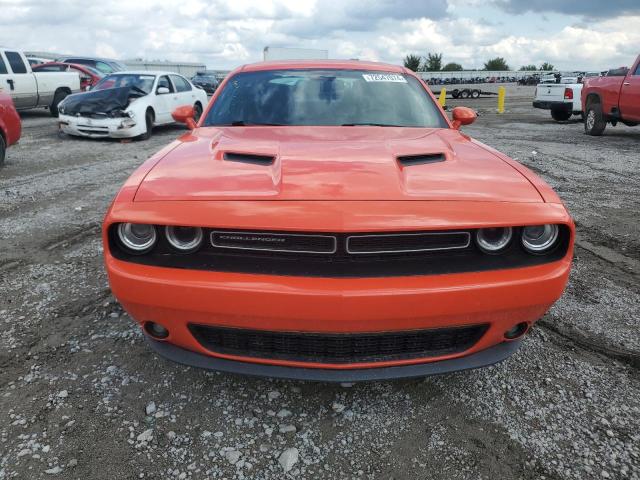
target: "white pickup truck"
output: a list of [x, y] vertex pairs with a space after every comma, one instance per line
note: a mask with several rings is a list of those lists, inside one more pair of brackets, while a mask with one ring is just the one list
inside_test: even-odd
[[581, 97], [582, 83], [578, 83], [577, 77], [563, 77], [559, 83], [541, 83], [537, 85], [533, 107], [541, 109], [550, 110], [552, 118], [557, 121], [566, 121], [573, 115], [582, 115]]
[[43, 107], [48, 108], [53, 116], [58, 117], [57, 105], [68, 95], [80, 91], [80, 79], [78, 73], [68, 72], [44, 72], [34, 73], [27, 59], [23, 53], [17, 50], [0, 47], [0, 89], [10, 94], [17, 110], [22, 110]]

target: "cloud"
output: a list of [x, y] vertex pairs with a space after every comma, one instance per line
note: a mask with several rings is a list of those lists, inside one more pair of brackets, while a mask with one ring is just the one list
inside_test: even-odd
[[[409, 53], [424, 55], [428, 52], [444, 53], [444, 62], [457, 62], [468, 68], [481, 68], [486, 60], [495, 56], [504, 56], [512, 67], [548, 61], [563, 69], [583, 68], [596, 70], [630, 63], [640, 40], [640, 16], [599, 17], [576, 24], [577, 16], [567, 17], [564, 26], [553, 32], [519, 28], [518, 22], [525, 22], [521, 16], [502, 12], [495, 19], [487, 9], [477, 10], [486, 3], [479, 0], [382, 0], [366, 2], [359, 0], [187, 0], [172, 4], [158, 0], [91, 2], [76, 0], [1, 0], [3, 5], [0, 20], [0, 43], [26, 50], [49, 51], [62, 54], [95, 55], [124, 59], [141, 58], [152, 60], [192, 61], [204, 63], [212, 68], [230, 69], [242, 64], [261, 60], [263, 48], [268, 45], [328, 49], [333, 58], [356, 58], [398, 63]], [[525, 4], [519, 0], [496, 0], [504, 11], [517, 13], [524, 9], [565, 9], [565, 3], [531, 0]], [[582, 0], [576, 6], [583, 15], [595, 8], [590, 0]], [[607, 7], [626, 11], [640, 1], [628, 2], [623, 1]], [[541, 28], [547, 24], [540, 15], [539, 24]], [[534, 33], [522, 34], [523, 29]]]
[[588, 18], [595, 18], [614, 17], [624, 15], [631, 15], [640, 14], [640, 1], [636, 0], [618, 0], [611, 2], [604, 2], [601, 0], [497, 0], [495, 4], [509, 13], [513, 13], [518, 14], [528, 12], [553, 12], [568, 15], [582, 16]]

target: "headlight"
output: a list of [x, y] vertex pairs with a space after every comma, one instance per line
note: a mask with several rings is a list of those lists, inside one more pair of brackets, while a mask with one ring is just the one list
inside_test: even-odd
[[487, 228], [479, 229], [476, 233], [476, 243], [483, 252], [491, 254], [499, 252], [508, 246], [512, 238], [513, 232], [511, 227], [497, 227], [493, 228]]
[[200, 247], [203, 239], [203, 233], [201, 228], [197, 227], [173, 226], [167, 226], [165, 229], [165, 235], [170, 245], [181, 252], [191, 252]]
[[546, 224], [544, 225], [528, 226], [523, 228], [522, 235], [522, 243], [525, 249], [532, 253], [543, 253], [554, 247], [558, 238], [559, 230], [558, 225]]
[[124, 247], [133, 253], [140, 254], [145, 253], [152, 249], [156, 242], [157, 238], [155, 227], [153, 225], [143, 224], [122, 223], [118, 225], [117, 231], [119, 240]]

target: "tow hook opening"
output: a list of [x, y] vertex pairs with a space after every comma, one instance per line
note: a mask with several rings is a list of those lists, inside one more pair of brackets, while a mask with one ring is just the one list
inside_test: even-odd
[[155, 339], [160, 340], [164, 340], [169, 336], [169, 332], [166, 328], [159, 324], [154, 322], [149, 321], [145, 323], [143, 327], [146, 333]]
[[510, 340], [514, 340], [519, 338], [523, 336], [527, 332], [529, 328], [529, 324], [526, 322], [520, 322], [504, 333], [505, 339]]

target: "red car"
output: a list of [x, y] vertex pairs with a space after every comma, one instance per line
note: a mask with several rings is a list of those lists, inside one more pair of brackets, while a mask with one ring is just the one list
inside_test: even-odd
[[69, 63], [52, 62], [41, 64], [32, 66], [33, 72], [57, 72], [74, 71], [78, 73], [80, 77], [81, 90], [86, 91], [93, 87], [105, 74], [89, 66]]
[[582, 109], [585, 113], [584, 118], [585, 132], [590, 135], [598, 136], [603, 133], [608, 122], [614, 126], [619, 122], [629, 126], [637, 126], [640, 122], [640, 56], [638, 56], [632, 68], [611, 70], [605, 77], [589, 77], [585, 79], [581, 93]]
[[556, 193], [532, 172], [505, 155], [461, 133], [459, 128], [477, 118], [472, 109], [456, 107], [450, 121], [423, 81], [406, 68], [378, 63], [327, 60], [267, 62], [241, 67], [225, 78], [196, 126], [191, 105], [177, 108], [173, 116], [193, 129], [143, 163], [125, 183], [108, 210], [103, 227], [104, 256], [112, 292], [145, 332], [150, 345], [163, 356], [182, 363], [231, 372], [321, 381], [349, 381], [418, 376], [489, 365], [509, 357], [532, 326], [563, 293], [571, 267], [575, 225]]
[[4, 164], [6, 149], [19, 141], [21, 134], [21, 120], [15, 108], [11, 97], [9, 94], [5, 93], [0, 90], [0, 167]]

